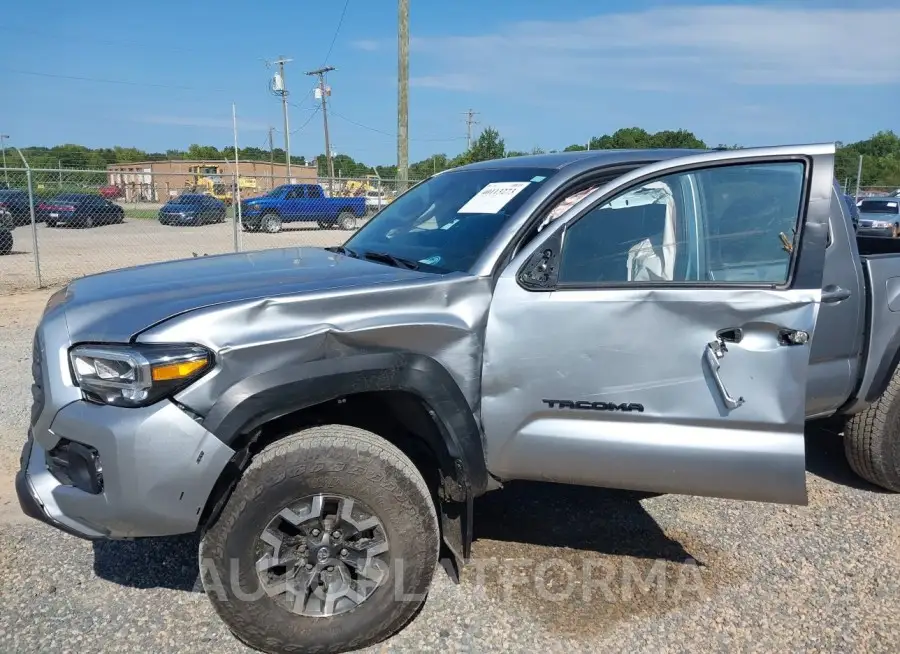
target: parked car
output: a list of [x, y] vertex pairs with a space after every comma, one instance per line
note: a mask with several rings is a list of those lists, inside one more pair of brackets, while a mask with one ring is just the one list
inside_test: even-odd
[[0, 255], [6, 255], [12, 253], [14, 242], [13, 232], [15, 224], [12, 214], [7, 208], [0, 207]]
[[900, 253], [865, 255], [834, 178], [834, 143], [734, 150], [601, 150], [525, 156], [477, 163], [438, 173], [400, 196], [340, 246], [279, 249], [151, 264], [77, 279], [52, 296], [34, 334], [32, 417], [15, 486], [25, 514], [88, 540], [200, 534], [200, 578], [217, 613], [243, 642], [266, 652], [343, 651], [374, 645], [412, 620], [430, 588], [443, 538], [450, 565], [466, 563], [472, 551], [474, 499], [517, 479], [792, 504], [806, 504], [805, 421], [829, 416], [842, 422], [845, 454], [856, 475], [889, 491], [900, 492], [900, 315], [893, 303], [900, 292]]
[[306, 221], [317, 223], [320, 228], [331, 228], [338, 227], [345, 230], [355, 230], [367, 214], [366, 197], [347, 197], [331, 198], [326, 196], [322, 187], [316, 184], [289, 184], [277, 187], [265, 195], [250, 199], [241, 202], [242, 225], [246, 231], [260, 231], [275, 233], [281, 231], [283, 223]]
[[100, 188], [98, 192], [103, 197], [107, 199], [112, 200], [120, 198], [124, 196], [124, 192], [122, 188], [118, 186], [112, 185], [108, 185]]
[[375, 190], [368, 190], [365, 194], [366, 208], [369, 213], [376, 213], [389, 204], [391, 200], [387, 194], [383, 191]]
[[118, 205], [97, 195], [81, 193], [62, 193], [47, 201], [40, 203], [38, 210], [48, 227], [56, 227], [60, 225], [68, 227], [91, 228], [100, 225], [122, 223], [124, 219], [124, 209]]
[[194, 193], [183, 193], [163, 205], [158, 214], [159, 222], [164, 225], [204, 225], [212, 223], [223, 223], [226, 218], [227, 208], [225, 203], [218, 199], [209, 195]]
[[862, 235], [894, 237], [900, 237], [900, 199], [887, 196], [873, 196], [863, 198], [858, 202], [859, 220], [859, 228], [858, 233]]
[[849, 214], [854, 232], [858, 231], [860, 215], [856, 200], [854, 197], [845, 193], [842, 196]]
[[23, 189], [0, 189], [0, 209], [6, 209], [11, 215], [14, 225], [21, 225], [30, 224], [31, 220], [31, 212], [28, 191]]

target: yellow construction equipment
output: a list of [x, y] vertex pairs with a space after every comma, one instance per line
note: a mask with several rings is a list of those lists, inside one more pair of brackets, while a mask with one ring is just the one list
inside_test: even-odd
[[[228, 205], [233, 204], [234, 198], [231, 177], [214, 164], [199, 166], [192, 166], [189, 170], [194, 175], [186, 181], [186, 187], [190, 187], [194, 192], [204, 193], [215, 197]], [[258, 190], [258, 184], [256, 178], [238, 177], [238, 187], [241, 193], [241, 197], [255, 195]]]

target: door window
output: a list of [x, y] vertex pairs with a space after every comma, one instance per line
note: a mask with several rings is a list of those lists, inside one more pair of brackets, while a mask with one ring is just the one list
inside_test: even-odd
[[287, 192], [286, 199], [299, 199], [303, 198], [303, 188], [295, 188]]
[[664, 283], [668, 282], [785, 284], [788, 280], [799, 221], [805, 176], [803, 162], [779, 162], [775, 163], [727, 165], [676, 173], [641, 184], [590, 210], [566, 228], [559, 269], [559, 286], [619, 285], [633, 283]]

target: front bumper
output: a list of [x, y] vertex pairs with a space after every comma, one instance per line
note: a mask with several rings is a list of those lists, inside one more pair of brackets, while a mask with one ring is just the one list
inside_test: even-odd
[[[24, 514], [85, 539], [115, 539], [177, 535], [195, 531], [215, 484], [235, 452], [171, 401], [164, 400], [143, 408], [127, 408], [99, 405], [84, 400], [72, 382], [66, 355], [70, 345], [63, 306], [48, 310], [38, 328], [32, 367], [34, 377], [32, 419], [16, 480], [17, 495]], [[95, 452], [102, 483], [93, 489], [83, 483], [84, 475], [68, 474], [61, 462], [73, 464], [68, 473], [74, 472], [77, 452]]]
[[893, 227], [865, 227], [860, 225], [857, 229], [857, 235], [866, 236], [870, 236], [893, 237]]
[[[40, 437], [30, 434], [15, 483], [20, 504], [25, 514], [83, 538], [129, 538], [176, 535], [195, 531], [212, 489], [234, 452], [171, 402], [166, 401], [139, 410], [97, 405], [79, 400], [63, 408], [53, 420], [50, 432]], [[102, 468], [103, 491], [94, 493], [80, 489], [60, 477], [54, 467], [48, 464], [48, 452], [66, 440], [96, 449]], [[55, 444], [47, 446], [48, 439]]]
[[176, 214], [164, 214], [159, 216], [159, 222], [164, 225], [189, 225], [196, 224], [198, 221], [197, 216], [193, 214], [183, 216]]

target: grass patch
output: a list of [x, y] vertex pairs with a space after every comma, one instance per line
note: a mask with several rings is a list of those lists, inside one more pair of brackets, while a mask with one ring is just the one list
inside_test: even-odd
[[156, 220], [158, 217], [158, 210], [152, 209], [135, 209], [125, 208], [125, 217], [128, 218], [142, 220]]

